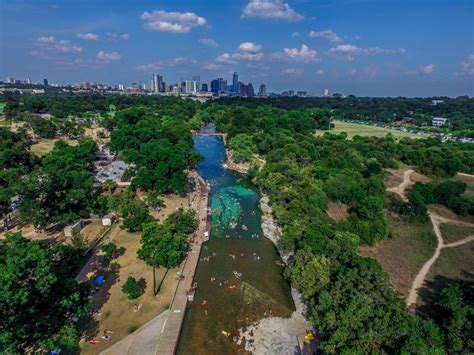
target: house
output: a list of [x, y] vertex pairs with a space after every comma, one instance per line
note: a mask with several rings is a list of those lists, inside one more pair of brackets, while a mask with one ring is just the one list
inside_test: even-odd
[[107, 164], [95, 165], [99, 169], [96, 175], [96, 179], [102, 183], [108, 180], [111, 180], [117, 183], [122, 181], [123, 176], [128, 167], [128, 166], [125, 162], [121, 160], [117, 160]]
[[441, 127], [445, 125], [447, 120], [447, 118], [436, 117], [432, 117], [432, 126], [439, 127]]
[[74, 233], [80, 232], [83, 228], [84, 226], [84, 222], [81, 220], [78, 221], [72, 224], [68, 225], [64, 228], [64, 233], [66, 237], [72, 237]]

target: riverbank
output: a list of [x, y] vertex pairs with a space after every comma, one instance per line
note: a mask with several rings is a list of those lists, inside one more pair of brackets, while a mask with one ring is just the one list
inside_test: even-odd
[[[299, 291], [292, 287], [291, 294], [296, 309], [289, 318], [275, 317], [268, 317], [256, 322], [248, 327], [239, 329], [239, 338], [237, 342], [238, 346], [244, 344], [245, 350], [253, 353], [259, 355], [275, 353], [282, 354], [293, 354], [301, 345], [298, 341], [312, 326], [305, 316], [308, 312], [307, 306], [305, 304]], [[277, 246], [282, 233], [281, 229], [273, 215], [273, 211], [268, 196], [261, 192], [260, 205], [262, 213], [261, 222], [261, 226], [264, 236], [268, 239], [276, 246], [283, 261], [287, 265], [291, 253], [285, 253]]]

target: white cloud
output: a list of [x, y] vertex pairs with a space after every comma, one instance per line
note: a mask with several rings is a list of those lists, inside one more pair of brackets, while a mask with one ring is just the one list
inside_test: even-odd
[[220, 65], [213, 63], [210, 63], [206, 64], [200, 67], [203, 69], [206, 70], [220, 70], [222, 67]]
[[299, 32], [296, 32], [296, 31], [292, 33], [292, 37], [299, 37], [300, 36]]
[[240, 44], [237, 52], [232, 54], [227, 52], [220, 55], [215, 59], [219, 63], [231, 64], [235, 64], [239, 61], [247, 61], [256, 62], [260, 61], [265, 57], [262, 51], [262, 45], [251, 42], [244, 42]]
[[159, 70], [165, 68], [159, 63], [151, 63], [149, 64], [145, 64], [139, 65], [134, 67], [134, 70], [138, 71], [142, 71], [145, 72]]
[[299, 21], [303, 19], [303, 16], [295, 12], [295, 10], [287, 3], [285, 3], [281, 0], [250, 0], [244, 9], [241, 18], [251, 18], [274, 19], [281, 19], [289, 21]]
[[54, 37], [52, 36], [42, 36], [37, 39], [37, 43], [49, 44], [53, 44], [55, 41]]
[[224, 53], [220, 55], [216, 58], [216, 61], [220, 63], [231, 64], [236, 64], [237, 62], [237, 61], [233, 59], [231, 54], [229, 53]]
[[326, 29], [328, 30], [316, 31], [311, 31], [309, 34], [310, 37], [315, 38], [322, 38], [327, 40], [331, 42], [341, 42], [342, 40], [342, 38], [338, 36], [335, 32], [330, 29]]
[[144, 64], [140, 65], [134, 67], [134, 70], [141, 71], [150, 71], [159, 70], [163, 69], [167, 67], [171, 67], [183, 65], [188, 65], [195, 64], [196, 62], [197, 61], [191, 58], [181, 57], [175, 57], [177, 58], [173, 58], [159, 61], [155, 63]]
[[314, 73], [317, 75], [324, 75], [325, 73], [325, 71], [321, 69], [318, 70]]
[[282, 71], [282, 73], [293, 77], [300, 77], [304, 74], [304, 70], [301, 68], [287, 68]]
[[474, 54], [472, 54], [467, 57], [466, 61], [461, 64], [462, 72], [470, 76], [474, 76]]
[[190, 12], [183, 13], [179, 12], [168, 12], [160, 10], [156, 10], [152, 12], [145, 12], [141, 15], [141, 19], [145, 22], [145, 28], [152, 31], [157, 31], [179, 33], [185, 33], [190, 31], [194, 27], [204, 26], [208, 23], [205, 18], [201, 17], [194, 13]]
[[332, 48], [329, 50], [329, 54], [347, 59], [352, 61], [358, 55], [391, 55], [402, 54], [406, 52], [406, 49], [402, 48], [396, 49], [386, 49], [378, 47], [366, 48], [361, 48], [355, 45], [349, 44], [343, 44]]
[[259, 61], [263, 59], [263, 53], [259, 52], [255, 53], [243, 52], [238, 52], [234, 54], [233, 53], [232, 58], [236, 60], [251, 61]]
[[217, 47], [218, 45], [218, 43], [214, 40], [210, 38], [201, 38], [199, 39], [199, 43], [200, 43], [207, 46], [212, 47]]
[[93, 41], [97, 41], [99, 39], [99, 35], [94, 33], [78, 33], [76, 37], [83, 40]]
[[420, 73], [425, 74], [431, 74], [433, 73], [435, 68], [434, 64], [429, 64], [424, 66], [423, 66], [419, 68]]
[[339, 45], [336, 47], [329, 49], [329, 53], [336, 56], [340, 56], [345, 58], [348, 60], [353, 60], [355, 56], [362, 53], [363, 51], [362, 49], [354, 45], [346, 44], [342, 44], [344, 45]]
[[273, 54], [273, 58], [277, 59], [293, 61], [308, 62], [313, 62], [318, 61], [318, 56], [316, 50], [310, 49], [307, 45], [303, 44], [300, 49], [296, 48], [284, 48], [283, 52], [278, 52]]
[[72, 44], [69, 40], [57, 40], [52, 36], [44, 36], [37, 38], [35, 44], [37, 48], [35, 51], [39, 53], [41, 50], [51, 52], [51, 51], [63, 53], [81, 53], [83, 50], [83, 48]]
[[248, 52], [252, 53], [261, 52], [262, 48], [262, 45], [251, 42], [244, 42], [239, 45], [239, 51]]
[[118, 33], [114, 33], [108, 32], [107, 35], [108, 38], [112, 40], [128, 40], [130, 37], [131, 36], [127, 33], [120, 34]]
[[114, 61], [119, 60], [121, 59], [121, 55], [119, 53], [115, 52], [111, 52], [99, 51], [96, 57], [101, 60], [108, 61]]

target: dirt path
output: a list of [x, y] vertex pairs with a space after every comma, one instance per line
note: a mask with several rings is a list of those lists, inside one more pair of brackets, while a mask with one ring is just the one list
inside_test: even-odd
[[414, 170], [410, 169], [409, 169], [404, 172], [404, 178], [401, 184], [398, 186], [391, 188], [387, 189], [387, 191], [393, 192], [397, 194], [401, 197], [404, 202], [408, 202], [408, 199], [405, 192], [408, 187], [412, 185], [411, 176], [413, 172], [414, 174]]
[[465, 238], [464, 239], [453, 242], [449, 244], [444, 245], [444, 248], [453, 247], [459, 246], [470, 242], [473, 241], [474, 241], [474, 236], [469, 236]]
[[431, 267], [438, 258], [444, 245], [444, 243], [440, 229], [440, 221], [436, 218], [437, 216], [429, 212], [429, 216], [432, 224], [434, 232], [437, 238], [438, 243], [435, 252], [431, 258], [425, 263], [418, 273], [414, 280], [410, 289], [408, 297], [406, 301], [407, 305], [409, 306], [413, 304], [416, 304], [418, 296], [418, 291], [420, 287], [424, 284], [426, 277]]
[[[409, 294], [406, 300], [407, 305], [409, 306], [417, 303], [419, 289], [422, 287], [431, 268], [440, 255], [443, 248], [454, 247], [461, 246], [474, 240], [474, 236], [469, 236], [461, 240], [448, 244], [444, 244], [444, 242], [440, 228], [440, 224], [447, 223], [471, 227], [474, 227], [474, 224], [466, 222], [449, 219], [438, 215], [431, 211], [427, 211], [432, 224], [434, 233], [435, 233], [437, 240], [437, 246], [433, 255], [421, 268], [415, 278], [410, 289]], [[410, 169], [404, 172], [404, 178], [400, 185], [392, 188], [388, 188], [387, 191], [393, 192], [399, 195], [404, 202], [408, 202], [406, 191], [408, 187], [412, 185], [411, 176], [414, 170]], [[459, 173], [460, 175], [473, 176], [468, 174]]]

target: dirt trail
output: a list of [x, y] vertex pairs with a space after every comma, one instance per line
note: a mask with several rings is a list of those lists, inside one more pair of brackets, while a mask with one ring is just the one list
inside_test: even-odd
[[424, 284], [426, 277], [431, 267], [438, 258], [444, 245], [444, 242], [441, 234], [440, 227], [440, 222], [435, 215], [429, 212], [429, 216], [432, 224], [434, 232], [437, 238], [438, 243], [435, 252], [431, 258], [425, 263], [418, 273], [413, 282], [406, 302], [408, 306], [416, 304], [418, 296], [418, 291], [420, 287]]
[[397, 194], [401, 197], [404, 202], [408, 202], [408, 199], [405, 193], [405, 191], [412, 183], [411, 178], [412, 172], [413, 174], [415, 170], [409, 169], [404, 172], [404, 178], [400, 185], [399, 186], [387, 189], [387, 191], [393, 192]]
[[[437, 239], [437, 246], [433, 255], [421, 268], [414, 280], [406, 300], [407, 305], [409, 306], [416, 303], [418, 298], [418, 291], [423, 285], [430, 269], [440, 255], [442, 248], [461, 246], [474, 240], [474, 236], [469, 236], [461, 240], [448, 244], [444, 244], [444, 242], [440, 228], [440, 224], [447, 223], [471, 227], [474, 227], [474, 224], [466, 222], [446, 218], [438, 215], [431, 211], [427, 211], [433, 226], [433, 230]], [[410, 169], [404, 172], [404, 178], [399, 186], [387, 189], [387, 191], [393, 192], [399, 195], [404, 202], [408, 202], [406, 191], [407, 188], [412, 185], [411, 176], [414, 170]], [[459, 175], [472, 176], [472, 175], [462, 173], [458, 173]]]
[[459, 246], [470, 242], [473, 241], [474, 241], [474, 236], [469, 236], [461, 240], [444, 245], [444, 248], [453, 247]]

